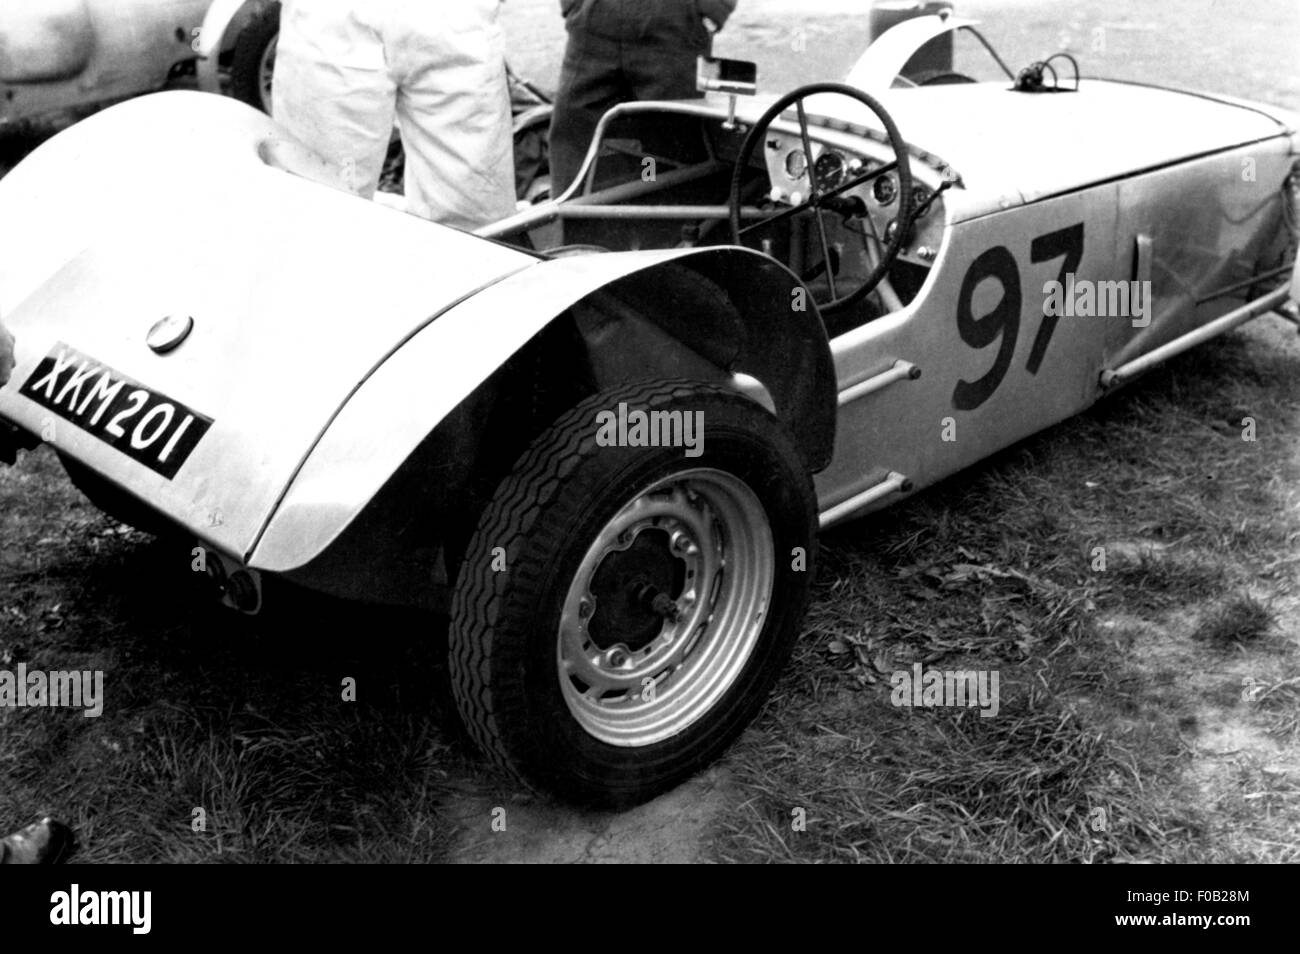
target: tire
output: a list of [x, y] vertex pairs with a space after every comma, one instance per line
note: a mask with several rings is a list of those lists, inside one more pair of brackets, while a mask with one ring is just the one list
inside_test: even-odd
[[274, 1], [252, 16], [236, 38], [231, 59], [230, 95], [271, 115], [270, 89], [267, 79], [274, 62], [275, 46], [278, 38], [281, 4]]
[[[479, 522], [459, 572], [452, 604], [449, 658], [453, 695], [468, 732], [493, 760], [526, 785], [578, 803], [618, 808], [644, 801], [680, 783], [720, 755], [758, 711], [789, 658], [806, 610], [816, 551], [816, 512], [812, 481], [786, 428], [769, 411], [732, 391], [691, 380], [624, 386], [585, 399], [539, 436], [497, 490]], [[597, 414], [618, 411], [624, 403], [629, 415], [651, 410], [702, 414], [702, 441], [695, 457], [687, 447], [600, 446]]]

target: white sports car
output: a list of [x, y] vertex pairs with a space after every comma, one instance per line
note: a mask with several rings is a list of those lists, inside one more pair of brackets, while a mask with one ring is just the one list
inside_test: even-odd
[[0, 419], [17, 443], [50, 442], [89, 497], [127, 522], [187, 536], [226, 603], [256, 613], [281, 579], [344, 597], [450, 610], [453, 690], [469, 730], [492, 757], [528, 783], [580, 801], [622, 805], [663, 792], [718, 756], [763, 703], [800, 631], [821, 528], [888, 505], [1078, 411], [1170, 356], [1269, 311], [1285, 314], [1295, 251], [1300, 148], [1295, 119], [1263, 104], [1071, 75], [1068, 57], [1053, 57], [987, 83], [948, 73], [925, 85], [897, 88], [897, 73], [923, 43], [973, 23], [929, 16], [896, 26], [871, 46], [846, 83], [817, 83], [772, 99], [736, 100], [755, 79], [743, 63], [713, 62], [707, 100], [622, 104], [606, 114], [574, 187], [472, 236], [330, 189], [330, 166], [284, 140], [268, 116], [232, 99], [174, 91], [117, 106], [53, 138], [0, 183], [0, 311], [18, 336], [17, 372], [0, 394]]

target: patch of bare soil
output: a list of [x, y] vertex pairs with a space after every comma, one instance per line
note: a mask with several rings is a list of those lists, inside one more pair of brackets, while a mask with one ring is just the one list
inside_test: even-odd
[[[1149, 688], [1132, 719], [1140, 722], [1148, 705], [1176, 715], [1186, 749], [1182, 777], [1190, 788], [1189, 800], [1202, 808], [1224, 857], [1204, 860], [1294, 862], [1300, 859], [1300, 738], [1297, 727], [1300, 674], [1300, 553], [1294, 546], [1300, 530], [1285, 535], [1292, 547], [1278, 548], [1246, 584], [1223, 598], [1176, 605], [1159, 614], [1136, 618], [1113, 612], [1098, 616], [1098, 629], [1128, 636], [1128, 664], [1144, 675]], [[1162, 566], [1176, 574], [1174, 548], [1148, 541], [1117, 541], [1107, 544], [1108, 553], [1123, 564], [1143, 563], [1158, 575]], [[1252, 325], [1247, 334], [1262, 348], [1300, 355], [1300, 343], [1289, 326], [1267, 319]], [[1291, 527], [1300, 513], [1300, 487], [1293, 484], [1271, 488], [1284, 502], [1278, 523]], [[1300, 472], [1300, 443], [1294, 443], [1292, 473]], [[1250, 567], [1239, 563], [1234, 569], [1250, 578]]]
[[476, 793], [457, 803], [450, 816], [461, 828], [459, 836], [449, 853], [449, 860], [474, 863], [689, 863], [706, 860], [703, 850], [707, 836], [713, 830], [715, 816], [731, 806], [725, 772], [716, 766], [661, 797], [627, 812], [582, 812], [537, 799], [515, 799], [499, 804]]

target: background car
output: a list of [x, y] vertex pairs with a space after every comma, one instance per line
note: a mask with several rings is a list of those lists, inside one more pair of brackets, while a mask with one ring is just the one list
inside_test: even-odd
[[[233, 97], [270, 113], [273, 70], [278, 39], [281, 4], [278, 0], [213, 0], [194, 44], [199, 57], [198, 72], [200, 87], [210, 92], [227, 92]], [[228, 65], [228, 72], [221, 70], [222, 65]]]
[[[194, 72], [200, 28], [212, 0], [7, 0], [0, 10], [0, 126], [68, 111], [85, 112], [128, 97], [158, 90], [170, 81]], [[265, 4], [253, 3], [242, 6], [214, 52], [213, 69], [255, 61], [261, 52], [259, 33], [242, 34], [245, 26], [253, 22]]]

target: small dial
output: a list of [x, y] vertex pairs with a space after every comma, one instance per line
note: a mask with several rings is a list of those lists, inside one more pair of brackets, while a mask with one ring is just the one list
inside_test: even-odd
[[912, 194], [912, 201], [913, 215], [918, 218], [929, 212], [928, 208], [921, 211], [924, 204], [930, 198], [931, 192], [923, 186], [914, 186]]
[[833, 150], [826, 150], [819, 156], [814, 165], [818, 186], [823, 190], [837, 188], [845, 179], [848, 166], [847, 161], [841, 153]]
[[889, 205], [896, 199], [898, 191], [897, 182], [893, 176], [886, 174], [876, 179], [873, 185], [873, 196], [879, 205]]
[[801, 149], [796, 149], [787, 154], [784, 165], [786, 174], [791, 180], [798, 180], [805, 177], [808, 165], [805, 153]]

